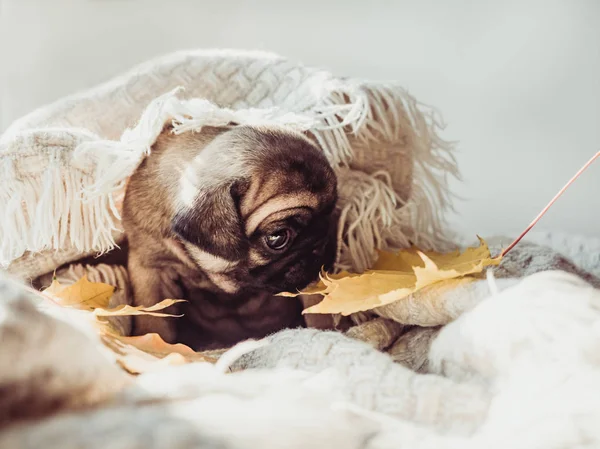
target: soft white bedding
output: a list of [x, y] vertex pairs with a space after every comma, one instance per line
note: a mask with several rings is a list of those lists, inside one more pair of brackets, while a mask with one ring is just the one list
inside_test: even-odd
[[[98, 342], [46, 314], [28, 306], [22, 290], [3, 280], [0, 285], [0, 337], [4, 345], [0, 357], [0, 417], [11, 424], [0, 430], [0, 447], [15, 448], [223, 448], [471, 448], [555, 448], [600, 447], [600, 292], [574, 275], [553, 271], [518, 279], [496, 279], [497, 293], [493, 293], [485, 280], [465, 304], [463, 313], [434, 337], [428, 355], [427, 374], [416, 373], [367, 345], [337, 333], [309, 329], [281, 331], [253, 348], [237, 348], [216, 365], [195, 364], [140, 376], [131, 383], [102, 354]], [[528, 240], [551, 243], [591, 272], [599, 273], [599, 241], [537, 232]], [[27, 415], [36, 411], [48, 416], [18, 424], [14, 420], [18, 413]], [[223, 374], [229, 362], [233, 363], [234, 374]]]
[[[386, 309], [385, 316], [364, 323], [392, 341], [365, 343], [338, 333], [306, 329], [282, 331], [250, 347], [233, 348], [216, 366], [197, 363], [131, 379], [117, 368], [95, 334], [74, 325], [74, 311], [33, 307], [26, 290], [0, 274], [0, 448], [262, 448], [527, 448], [600, 447], [600, 290], [593, 289], [600, 275], [600, 240], [533, 231], [527, 240], [552, 246], [556, 251], [520, 244], [496, 272], [496, 281], [480, 281], [444, 297], [429, 327], [416, 327], [398, 337], [394, 332], [404, 327], [393, 306]], [[0, 139], [2, 183], [0, 195], [8, 206], [0, 218], [0, 263], [7, 263], [24, 278], [46, 273], [89, 252], [112, 248], [119, 200], [109, 193], [123, 188], [123, 182], [141, 159], [166, 118], [159, 95], [183, 83], [190, 98], [200, 97], [234, 108], [284, 106], [295, 112], [313, 112], [322, 122], [312, 132], [339, 171], [348, 223], [360, 224], [360, 233], [339, 243], [352, 256], [346, 264], [361, 270], [382, 244], [374, 236], [386, 235], [393, 242], [440, 240], [437, 214], [450, 199], [444, 179], [456, 169], [447, 144], [436, 136], [436, 115], [423, 111], [399, 86], [337, 78], [323, 71], [301, 67], [272, 55], [201, 51], [180, 53], [146, 64], [103, 85], [61, 100], [20, 119]], [[104, 184], [105, 189], [83, 202], [81, 191]], [[22, 254], [46, 248], [62, 250], [16, 260]], [[357, 337], [369, 334], [359, 325], [352, 334]], [[388, 170], [391, 179], [375, 176], [379, 169]], [[494, 240], [496, 249], [512, 239]], [[386, 355], [371, 346], [389, 347]], [[341, 164], [351, 158], [352, 171]], [[409, 314], [423, 306], [415, 301]], [[123, 135], [124, 126], [139, 124]], [[433, 175], [432, 166], [440, 169], [439, 177]], [[567, 272], [533, 273], [550, 269]], [[197, 117], [203, 124], [207, 110]]]
[[577, 235], [573, 235], [561, 232], [543, 231], [538, 231], [532, 230], [525, 238], [525, 240], [542, 245], [548, 246], [567, 257], [583, 269], [595, 275], [600, 277], [600, 238], [588, 237]]

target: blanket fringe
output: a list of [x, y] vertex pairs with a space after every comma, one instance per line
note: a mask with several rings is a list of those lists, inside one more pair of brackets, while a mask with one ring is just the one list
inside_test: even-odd
[[417, 208], [413, 218], [413, 225], [419, 232], [418, 238], [414, 243], [426, 249], [444, 250], [454, 246], [454, 235], [450, 234], [445, 220], [446, 212], [453, 211], [455, 196], [448, 188], [448, 178], [461, 179], [454, 151], [456, 142], [446, 141], [439, 136], [438, 131], [444, 129], [445, 125], [438, 111], [434, 108], [422, 104], [410, 96], [405, 96], [405, 105], [414, 135], [412, 143], [414, 154], [413, 191], [411, 200], [416, 204]]
[[[347, 169], [338, 171], [338, 186], [341, 203], [345, 205], [340, 211], [338, 234], [338, 251], [336, 261], [336, 269], [358, 272], [362, 272], [371, 267], [377, 257], [377, 250], [386, 247], [386, 236], [384, 231], [409, 220], [413, 208], [411, 204], [404, 204], [392, 187], [389, 174], [385, 172], [379, 172], [369, 175], [363, 172]], [[396, 237], [408, 245], [409, 237], [403, 234], [399, 228]]]
[[351, 164], [354, 156], [349, 136], [353, 136], [364, 145], [381, 142], [390, 142], [390, 147], [404, 140], [409, 150], [413, 152], [413, 181], [409, 200], [405, 201], [394, 191], [392, 179], [386, 171], [378, 171], [368, 176], [353, 175], [354, 180], [349, 183], [347, 177], [339, 183], [341, 190], [355, 191], [343, 195], [346, 204], [341, 211], [338, 241], [338, 269], [363, 271], [373, 264], [377, 256], [377, 250], [396, 250], [413, 244], [425, 249], [446, 250], [453, 246], [452, 237], [448, 232], [444, 213], [451, 208], [453, 197], [447, 186], [449, 176], [460, 177], [453, 152], [455, 143], [444, 141], [438, 134], [445, 126], [436, 110], [420, 103], [400, 86], [393, 84], [374, 87], [364, 83], [354, 85], [334, 86], [326, 97], [325, 108], [317, 108], [325, 125], [315, 128], [312, 133], [330, 159], [343, 166]]
[[82, 164], [89, 164], [90, 160], [94, 162], [96, 177], [95, 181], [84, 190], [84, 195], [90, 199], [116, 192], [122, 190], [125, 182], [146, 156], [150, 154], [152, 146], [166, 125], [172, 124], [174, 133], [179, 134], [186, 132], [200, 132], [204, 126], [226, 126], [232, 124], [265, 125], [284, 125], [304, 132], [318, 122], [311, 116], [282, 111], [278, 108], [262, 109], [257, 108], [234, 110], [220, 107], [204, 99], [179, 100], [176, 96], [184, 87], [177, 87], [154, 100], [149, 104], [136, 126], [125, 131], [120, 141], [103, 140], [81, 144], [75, 149], [74, 162]]
[[[144, 111], [137, 125], [133, 128], [126, 129], [119, 141], [100, 140], [85, 142], [77, 146], [73, 154], [73, 161], [76, 166], [85, 167], [92, 163], [95, 168], [94, 181], [84, 188], [82, 193], [87, 200], [93, 200], [100, 197], [111, 195], [118, 191], [122, 191], [129, 176], [134, 172], [145, 157], [150, 154], [151, 147], [157, 139], [169, 117], [168, 106], [174, 97], [182, 88], [178, 87], [154, 99]], [[109, 231], [106, 227], [103, 232]]]
[[[66, 148], [54, 148], [50, 151], [42, 152], [47, 157], [36, 169], [35, 155], [18, 160], [4, 157], [0, 162], [0, 170], [2, 182], [0, 189], [0, 202], [4, 207], [0, 220], [0, 266], [5, 266], [28, 251], [58, 250], [68, 248], [75, 248], [82, 253], [93, 249], [99, 252], [106, 252], [114, 247], [113, 231], [119, 231], [118, 219], [114, 213], [116, 209], [112, 195], [99, 196], [89, 201], [80, 196], [82, 191], [96, 180], [94, 175], [72, 167], [67, 167], [64, 154], [71, 151]], [[40, 135], [46, 136], [53, 131], [35, 130], [38, 140]], [[19, 168], [29, 164], [33, 166], [26, 174]]]
[[294, 113], [275, 108], [234, 110], [219, 107], [204, 99], [182, 100], [176, 98], [182, 87], [176, 88], [151, 101], [134, 128], [125, 130], [120, 141], [92, 139], [79, 143], [70, 162], [58, 160], [68, 152], [45, 152], [50, 161], [42, 176], [18, 180], [11, 158], [2, 159], [3, 184], [0, 197], [7, 205], [0, 227], [0, 263], [6, 264], [29, 250], [64, 249], [67, 244], [83, 252], [95, 251], [104, 252], [114, 248], [113, 232], [119, 228], [120, 214], [114, 196], [123, 193], [127, 179], [149, 153], [154, 142], [167, 124], [172, 124], [174, 133], [199, 132], [203, 126], [225, 126], [231, 124], [265, 124], [286, 125], [311, 134], [320, 145], [331, 164], [339, 173], [357, 163], [351, 138], [368, 148], [369, 143], [390, 142], [390, 148], [404, 141], [408, 150], [414, 153], [413, 181], [409, 199], [406, 203], [393, 188], [393, 180], [383, 171], [355, 176], [352, 184], [341, 184], [343, 189], [354, 193], [340, 195], [347, 200], [341, 212], [340, 224], [338, 268], [362, 271], [370, 267], [378, 250], [405, 247], [411, 243], [429, 249], [440, 249], [449, 245], [443, 213], [450, 207], [451, 195], [447, 187], [447, 176], [458, 176], [452, 143], [443, 141], [436, 132], [443, 127], [436, 111], [421, 105], [400, 86], [331, 81], [321, 96], [322, 102], [306, 111]]

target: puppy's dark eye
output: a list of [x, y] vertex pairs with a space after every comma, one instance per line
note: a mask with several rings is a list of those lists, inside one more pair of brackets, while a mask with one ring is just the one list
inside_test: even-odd
[[273, 250], [281, 250], [285, 248], [289, 244], [291, 240], [291, 231], [288, 229], [282, 229], [270, 234], [265, 237], [265, 242], [268, 247]]

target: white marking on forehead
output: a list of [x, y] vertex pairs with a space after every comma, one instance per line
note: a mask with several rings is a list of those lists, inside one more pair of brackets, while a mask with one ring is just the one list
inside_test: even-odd
[[199, 193], [199, 178], [195, 163], [191, 163], [182, 173], [179, 184], [179, 199], [182, 205], [188, 207], [192, 207]]
[[231, 261], [207, 252], [195, 246], [189, 244], [185, 244], [186, 248], [189, 252], [191, 256], [198, 265], [209, 274], [210, 273], [222, 273], [236, 266], [239, 262], [235, 261]]
[[251, 234], [255, 231], [262, 221], [272, 214], [286, 209], [304, 207], [314, 209], [318, 207], [319, 203], [317, 196], [307, 192], [300, 193], [283, 194], [270, 199], [253, 211], [246, 220], [245, 230], [247, 235]]

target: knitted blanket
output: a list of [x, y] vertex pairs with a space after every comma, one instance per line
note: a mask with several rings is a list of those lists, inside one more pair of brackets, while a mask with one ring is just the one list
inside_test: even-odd
[[242, 124], [280, 124], [302, 130], [320, 146], [338, 176], [340, 218], [337, 267], [363, 271], [374, 261], [377, 249], [403, 247], [411, 242], [424, 248], [441, 247], [447, 242], [442, 212], [450, 205], [446, 179], [457, 172], [450, 145], [436, 135], [441, 122], [434, 111], [420, 104], [396, 83], [382, 83], [336, 77], [325, 70], [306, 67], [273, 54], [240, 51], [204, 50], [175, 53], [146, 63], [106, 83], [44, 107], [16, 121], [0, 138], [0, 203], [4, 212], [0, 218], [0, 265], [21, 278], [34, 278], [85, 255], [109, 251], [124, 238], [120, 224], [120, 202], [128, 178], [148, 152], [165, 124], [173, 124], [176, 132], [201, 132], [202, 126], [221, 126], [232, 122]]
[[[495, 271], [495, 280], [475, 282], [438, 298], [435, 309], [426, 310], [414, 300], [401, 308], [395, 304], [353, 317], [355, 325], [346, 334], [308, 329], [283, 331], [259, 342], [246, 342], [224, 354], [216, 365], [197, 363], [131, 378], [119, 369], [95, 333], [77, 325], [76, 310], [36, 307], [25, 287], [0, 275], [0, 447], [20, 448], [119, 447], [303, 448], [308, 447], [370, 448], [427, 447], [573, 447], [600, 444], [597, 427], [600, 398], [597, 392], [600, 306], [599, 293], [600, 251], [586, 240], [582, 249], [568, 240], [564, 247], [543, 235], [538, 238], [569, 254], [577, 263], [546, 246], [519, 244]], [[120, 226], [120, 202], [127, 178], [147, 154], [162, 125], [171, 121], [178, 132], [199, 131], [202, 126], [229, 123], [277, 123], [303, 130], [317, 142], [338, 174], [341, 212], [337, 267], [362, 271], [372, 263], [377, 250], [404, 246], [410, 241], [422, 247], [443, 247], [448, 241], [442, 214], [450, 199], [444, 179], [456, 171], [450, 147], [436, 135], [436, 114], [419, 104], [398, 85], [338, 78], [322, 70], [307, 68], [274, 55], [223, 51], [182, 52], [149, 62], [105, 84], [40, 109], [16, 122], [0, 139], [0, 261], [12, 275], [28, 281], [74, 261], [58, 274], [66, 283], [86, 272], [90, 278], [121, 286], [112, 301], [128, 302], [127, 271], [119, 266], [86, 267], [75, 262], [85, 255], [110, 250], [124, 238]], [[126, 318], [118, 323], [126, 334]]]
[[[370, 345], [339, 333], [311, 329], [285, 330], [259, 342], [246, 342], [226, 353], [216, 365], [198, 363], [128, 378], [113, 362], [96, 335], [74, 327], [71, 308], [36, 309], [24, 288], [6, 278], [0, 279], [0, 337], [4, 345], [0, 357], [0, 447], [23, 449], [43, 447], [50, 449], [122, 447], [127, 448], [297, 448], [320, 447], [386, 449], [409, 448], [551, 448], [600, 447], [600, 393], [597, 387], [600, 377], [600, 292], [579, 276], [562, 271], [544, 271], [521, 279], [499, 278], [493, 283], [481, 281], [476, 289], [456, 295], [457, 318], [436, 332], [407, 339], [390, 355], [379, 352]], [[579, 259], [596, 262], [585, 266], [577, 266], [555, 251], [531, 244], [522, 246], [505, 271], [521, 268], [526, 273], [555, 267], [576, 271], [597, 285], [599, 281], [584, 270], [600, 272], [600, 241], [590, 242], [588, 256]], [[395, 356], [412, 352], [424, 361], [416, 370], [394, 361]], [[574, 255], [580, 252], [578, 246], [563, 239]]]

